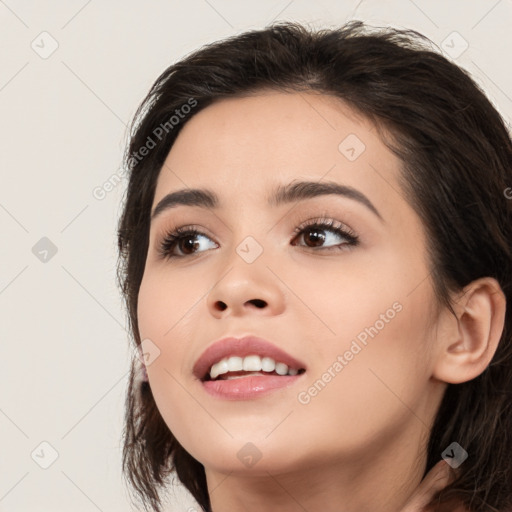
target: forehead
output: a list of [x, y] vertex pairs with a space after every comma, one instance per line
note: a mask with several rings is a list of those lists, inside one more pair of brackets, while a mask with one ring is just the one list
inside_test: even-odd
[[383, 178], [379, 174], [384, 174], [388, 180], [396, 178], [399, 162], [381, 140], [374, 125], [335, 97], [312, 93], [287, 93], [264, 91], [250, 96], [225, 99], [218, 101], [194, 115], [184, 126], [167, 157], [158, 180], [155, 198], [155, 203], [170, 191], [185, 188], [215, 188], [220, 196], [225, 195], [232, 202], [247, 200], [247, 193], [267, 195], [278, 185], [300, 179], [335, 181], [364, 190], [365, 194], [382, 195]]

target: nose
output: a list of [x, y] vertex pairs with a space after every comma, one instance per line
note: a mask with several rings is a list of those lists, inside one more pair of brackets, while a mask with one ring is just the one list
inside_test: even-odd
[[276, 277], [275, 270], [269, 268], [261, 257], [253, 263], [247, 263], [235, 253], [230, 259], [228, 265], [222, 267], [222, 273], [208, 294], [207, 300], [208, 308], [211, 314], [218, 318], [229, 316], [240, 316], [249, 315], [272, 316], [283, 313], [285, 303], [284, 285]]

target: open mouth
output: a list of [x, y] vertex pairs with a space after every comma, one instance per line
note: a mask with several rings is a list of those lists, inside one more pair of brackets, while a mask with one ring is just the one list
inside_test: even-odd
[[305, 372], [305, 368], [294, 368], [290, 367], [284, 363], [277, 361], [269, 357], [261, 357], [257, 355], [250, 355], [245, 357], [233, 356], [224, 358], [212, 365], [202, 379], [203, 382], [209, 381], [238, 379], [251, 376], [292, 376], [299, 375]]

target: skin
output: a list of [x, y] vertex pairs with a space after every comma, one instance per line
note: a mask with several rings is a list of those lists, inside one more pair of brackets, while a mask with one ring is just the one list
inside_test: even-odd
[[[400, 162], [383, 144], [373, 124], [336, 99], [326, 95], [261, 91], [250, 96], [222, 100], [195, 114], [184, 126], [166, 160], [157, 183], [153, 207], [168, 193], [187, 187], [213, 189], [221, 199], [220, 209], [181, 205], [162, 213], [152, 221], [147, 259], [139, 294], [138, 315], [141, 339], [150, 339], [161, 352], [147, 368], [151, 389], [164, 421], [185, 449], [204, 465], [213, 511], [285, 511], [388, 512], [421, 510], [433, 481], [446, 483], [434, 470], [423, 483], [428, 435], [447, 384], [463, 382], [477, 377], [491, 361], [503, 329], [505, 298], [496, 281], [487, 277], [474, 282], [454, 298], [456, 317], [436, 306], [426, 253], [427, 242], [421, 221], [406, 200], [398, 184]], [[265, 338], [306, 363], [307, 371], [296, 384], [261, 398], [243, 401], [227, 401], [209, 396], [191, 372], [195, 361], [208, 346], [222, 337], [250, 334]], [[344, 197], [328, 195], [274, 207], [267, 206], [267, 197], [276, 186], [297, 180], [328, 181], [351, 186], [365, 194], [381, 214], [382, 220], [360, 202]], [[372, 326], [396, 303], [402, 307], [366, 345], [306, 405], [298, 400], [299, 393], [308, 390], [366, 328]], [[294, 228], [309, 220], [323, 216], [348, 226], [360, 238], [360, 245], [326, 250], [347, 241], [329, 230], [323, 246], [314, 245], [307, 233], [297, 238]], [[168, 229], [192, 224], [206, 235], [196, 237], [196, 252], [181, 258], [163, 259], [157, 249]], [[235, 250], [247, 236], [252, 236], [264, 251], [249, 265]], [[352, 162], [337, 147], [351, 133], [365, 144], [365, 150]], [[247, 468], [236, 455], [250, 441], [262, 456], [257, 463]], [[262, 307], [256, 307], [251, 300], [260, 299]], [[173, 252], [183, 255], [183, 244]]]

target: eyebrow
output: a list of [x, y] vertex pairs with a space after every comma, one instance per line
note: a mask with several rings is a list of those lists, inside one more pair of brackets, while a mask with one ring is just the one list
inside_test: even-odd
[[[277, 207], [284, 204], [326, 195], [337, 195], [354, 200], [365, 206], [382, 221], [384, 220], [379, 212], [370, 200], [360, 191], [352, 187], [334, 182], [320, 182], [300, 181], [285, 185], [279, 185], [273, 192], [268, 200], [268, 205], [272, 207]], [[208, 189], [192, 189], [188, 188], [179, 190], [168, 194], [157, 204], [151, 216], [152, 221], [164, 211], [180, 205], [202, 207], [202, 208], [213, 209], [219, 208], [220, 204], [219, 198], [216, 193]]]

